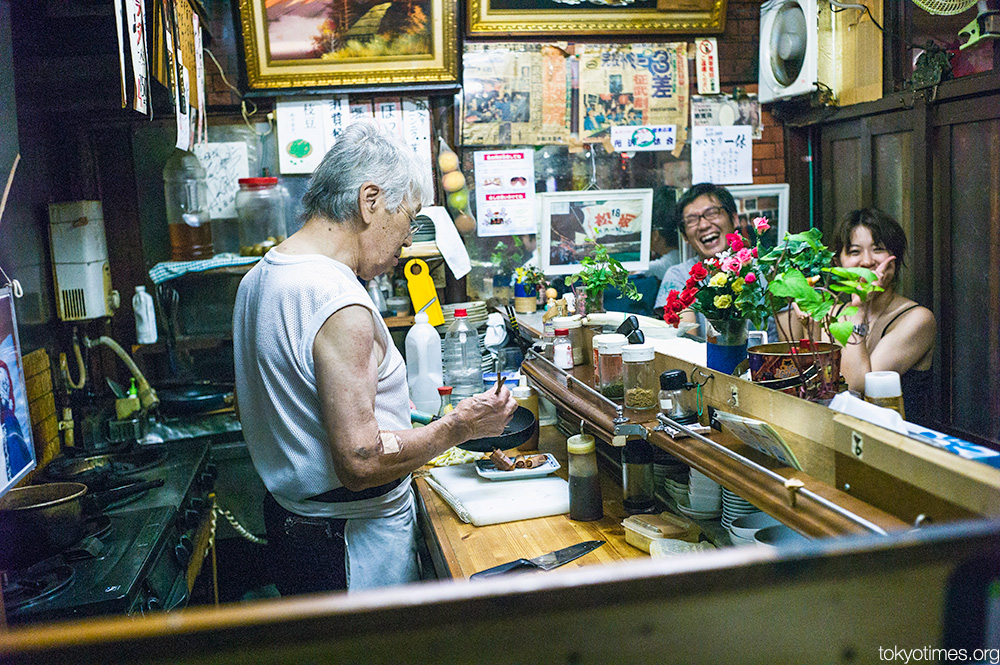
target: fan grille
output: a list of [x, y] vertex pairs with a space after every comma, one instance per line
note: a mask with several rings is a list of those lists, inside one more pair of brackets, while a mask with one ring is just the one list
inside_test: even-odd
[[977, 0], [912, 0], [916, 5], [929, 13], [937, 15], [952, 15], [959, 14], [967, 10], [976, 4]]

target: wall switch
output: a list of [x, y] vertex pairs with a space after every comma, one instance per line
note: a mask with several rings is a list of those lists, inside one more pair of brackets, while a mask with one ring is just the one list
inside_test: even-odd
[[739, 408], [739, 391], [737, 386], [731, 386], [730, 390], [731, 396], [729, 401], [730, 405], [734, 407]]

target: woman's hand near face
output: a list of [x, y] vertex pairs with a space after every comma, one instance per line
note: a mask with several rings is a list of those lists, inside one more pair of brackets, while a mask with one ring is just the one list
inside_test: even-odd
[[[883, 281], [889, 268], [895, 260], [895, 256], [891, 255], [881, 262], [873, 271], [877, 277], [874, 285], [886, 290], [887, 288]], [[878, 292], [870, 295], [868, 300], [863, 302], [857, 294], [853, 295], [850, 305], [864, 309], [870, 301]]]

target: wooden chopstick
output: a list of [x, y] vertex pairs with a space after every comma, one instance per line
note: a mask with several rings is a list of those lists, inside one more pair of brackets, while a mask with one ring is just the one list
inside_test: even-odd
[[498, 381], [496, 389], [495, 394], [498, 395], [506, 380], [506, 377], [500, 377]]

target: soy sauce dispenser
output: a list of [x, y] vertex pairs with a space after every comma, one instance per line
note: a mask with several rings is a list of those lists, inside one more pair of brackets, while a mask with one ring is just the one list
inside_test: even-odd
[[659, 406], [662, 413], [676, 422], [683, 424], [689, 424], [698, 422], [696, 403], [695, 384], [688, 382], [684, 370], [668, 370], [661, 373], [659, 378], [660, 390], [658, 394]]

